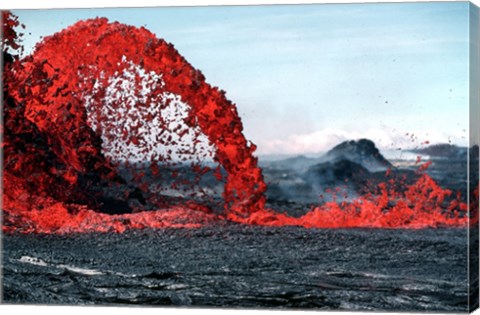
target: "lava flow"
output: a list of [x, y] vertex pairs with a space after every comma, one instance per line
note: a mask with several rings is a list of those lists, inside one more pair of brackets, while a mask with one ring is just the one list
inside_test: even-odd
[[[194, 227], [225, 220], [247, 224], [276, 226], [289, 225], [324, 228], [359, 227], [414, 228], [448, 226], [466, 226], [470, 218], [466, 203], [438, 185], [424, 173], [414, 185], [401, 189], [387, 183], [379, 185], [377, 193], [364, 196], [350, 203], [329, 202], [315, 208], [300, 218], [289, 217], [266, 208], [266, 185], [254, 154], [256, 147], [244, 137], [242, 124], [235, 105], [226, 98], [224, 92], [206, 83], [203, 74], [191, 66], [172, 46], [145, 29], [109, 22], [104, 18], [81, 21], [41, 41], [30, 56], [21, 58], [18, 53], [21, 36], [14, 30], [20, 26], [17, 18], [8, 12], [3, 12], [3, 51], [4, 115], [2, 148], [4, 156], [3, 177], [3, 230], [7, 232], [40, 233], [58, 233], [100, 231], [122, 232], [131, 228]], [[221, 206], [216, 205], [212, 187], [208, 192], [201, 182], [206, 175], [222, 184]], [[195, 176], [181, 176], [186, 166]]]

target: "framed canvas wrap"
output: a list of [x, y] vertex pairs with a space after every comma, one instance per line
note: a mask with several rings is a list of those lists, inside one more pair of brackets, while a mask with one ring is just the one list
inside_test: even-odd
[[314, 4], [62, 9], [14, 9], [2, 10], [2, 304], [67, 305], [125, 305], [262, 309], [429, 312], [470, 312], [478, 307], [478, 237], [480, 105], [479, 82], [479, 8], [470, 2]]

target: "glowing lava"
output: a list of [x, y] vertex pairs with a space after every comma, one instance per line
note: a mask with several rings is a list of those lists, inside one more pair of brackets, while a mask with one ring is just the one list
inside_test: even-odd
[[[324, 228], [359, 227], [416, 228], [445, 226], [465, 226], [468, 222], [467, 206], [458, 198], [451, 198], [451, 192], [440, 187], [425, 174], [411, 187], [398, 191], [387, 183], [379, 185], [379, 193], [362, 197], [350, 203], [330, 202], [316, 208], [299, 218], [290, 217], [265, 208], [265, 182], [253, 153], [257, 147], [244, 138], [242, 124], [235, 105], [226, 98], [224, 92], [206, 83], [203, 74], [191, 66], [172, 46], [145, 29], [109, 22], [103, 18], [82, 21], [40, 42], [32, 55], [20, 59], [15, 52], [20, 47], [14, 28], [18, 26], [18, 20], [8, 12], [3, 12], [4, 87], [3, 168], [3, 190], [4, 232], [61, 233], [95, 231], [109, 231], [122, 232], [130, 228], [196, 227], [226, 219], [238, 223], [275, 226], [288, 225]], [[194, 182], [199, 182], [199, 177], [209, 172], [224, 183], [223, 196], [225, 216], [216, 214], [208, 207], [187, 198], [194, 196], [186, 194], [180, 200], [165, 195], [165, 191], [180, 186], [191, 187], [187, 181], [161, 181], [165, 172], [176, 178], [177, 168], [187, 162], [197, 175]], [[164, 189], [157, 191], [144, 182], [147, 175], [151, 181], [158, 181]], [[209, 157], [218, 164], [216, 168], [209, 168], [200, 163]], [[148, 174], [130, 161], [148, 162]], [[132, 178], [127, 181], [121, 175], [119, 165], [128, 171]]]

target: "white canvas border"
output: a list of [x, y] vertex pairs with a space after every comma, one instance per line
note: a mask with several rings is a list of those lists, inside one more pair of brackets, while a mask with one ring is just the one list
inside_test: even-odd
[[[29, 0], [0, 1], [0, 10], [9, 9], [39, 9], [62, 8], [94, 8], [117, 7], [147, 7], [170, 6], [198, 6], [221, 5], [264, 5], [283, 4], [346, 3], [419, 2], [471, 2], [480, 7], [480, 0], [465, 1], [459, 0], [446, 0], [424, 1], [406, 0], [402, 1], [394, 0], [319, 0], [232, 0], [228, 1], [224, 0], [117, 0], [73, 0], [69, 1], [61, 0], [45, 0], [39, 1]], [[187, 309], [183, 308], [140, 307], [64, 306], [0, 305], [0, 314], [25, 315], [55, 315], [59, 314], [82, 315], [87, 312], [91, 315], [103, 314], [130, 315], [140, 312], [144, 315], [160, 314], [165, 315], [257, 315], [274, 312], [274, 314], [287, 315], [306, 315], [314, 313], [321, 314], [329, 313], [337, 315], [347, 315], [364, 314], [360, 312], [321, 311], [317, 310], [301, 311], [257, 310], [253, 309], [245, 310], [194, 308]], [[426, 314], [424, 313], [394, 313], [374, 312], [379, 315], [412, 314]]]

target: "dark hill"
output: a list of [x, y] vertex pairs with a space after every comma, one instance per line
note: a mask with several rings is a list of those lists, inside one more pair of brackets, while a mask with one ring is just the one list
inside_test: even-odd
[[343, 142], [336, 146], [326, 153], [326, 154], [322, 159], [325, 161], [335, 161], [346, 160], [357, 163], [371, 172], [381, 171], [392, 167], [392, 165], [389, 161], [385, 159], [378, 149], [373, 141], [366, 139], [361, 139], [357, 141], [352, 140]]

